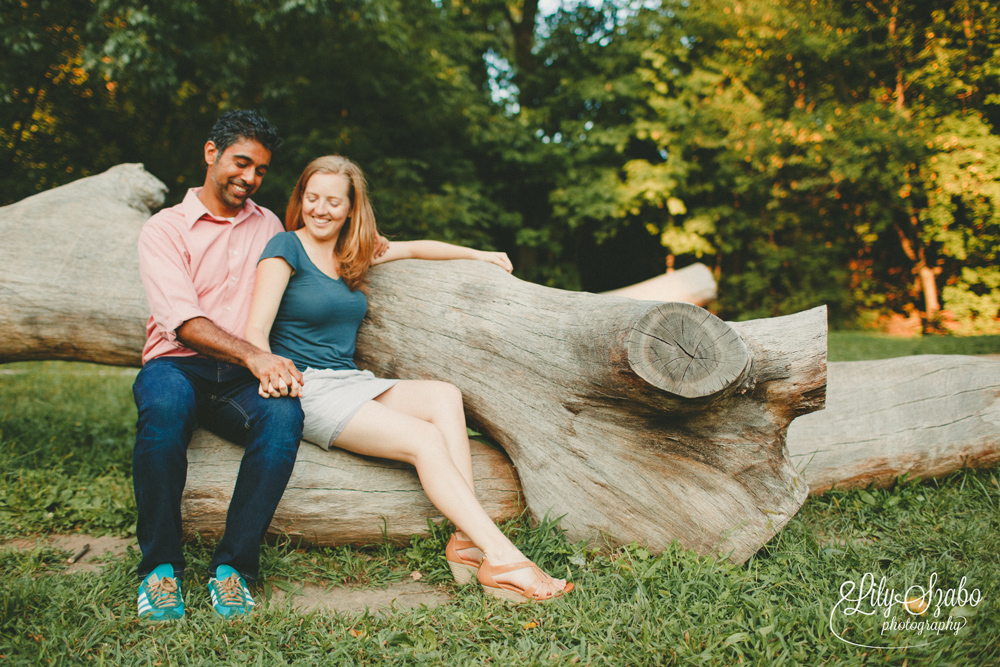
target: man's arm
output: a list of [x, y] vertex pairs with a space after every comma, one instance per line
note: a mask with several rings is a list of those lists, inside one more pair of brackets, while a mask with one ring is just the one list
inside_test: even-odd
[[177, 339], [186, 346], [206, 356], [229, 363], [241, 365], [247, 368], [261, 381], [261, 385], [273, 387], [282, 395], [299, 396], [303, 378], [301, 373], [290, 360], [264, 351], [243, 339], [233, 336], [220, 328], [206, 317], [196, 317], [185, 322], [176, 329]]
[[208, 357], [246, 367], [267, 386], [276, 387], [281, 395], [298, 396], [302, 377], [291, 361], [262, 350], [244, 340], [231, 335], [216, 325], [201, 307], [186, 261], [187, 254], [181, 234], [169, 222], [167, 216], [179, 214], [169, 210], [158, 214], [143, 227], [138, 242], [139, 267], [142, 280], [157, 330], [164, 339], [177, 342]]

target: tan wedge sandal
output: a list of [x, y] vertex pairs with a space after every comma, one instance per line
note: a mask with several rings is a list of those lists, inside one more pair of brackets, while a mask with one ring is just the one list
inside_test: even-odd
[[450, 569], [456, 582], [462, 586], [470, 583], [481, 565], [481, 561], [465, 557], [459, 551], [476, 547], [472, 541], [458, 539], [456, 534], [452, 534], [446, 546], [446, 558]]
[[[539, 593], [539, 589], [546, 583], [551, 582], [553, 578], [545, 573], [531, 561], [523, 561], [511, 564], [499, 566], [491, 566], [485, 557], [478, 571], [478, 579], [487, 594], [503, 599], [519, 603], [528, 601], [547, 602], [565, 595], [574, 589], [574, 583], [567, 583], [562, 590], [548, 590], [544, 593]], [[536, 577], [534, 582], [527, 588], [523, 588], [514, 584], [496, 581], [494, 576], [515, 571], [520, 569], [532, 569]]]

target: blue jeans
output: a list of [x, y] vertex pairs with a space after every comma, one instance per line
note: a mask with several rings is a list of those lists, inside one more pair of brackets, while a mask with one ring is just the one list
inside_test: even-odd
[[134, 381], [133, 392], [138, 411], [137, 433], [133, 456], [133, 480], [138, 513], [137, 535], [142, 557], [137, 573], [144, 579], [158, 564], [171, 563], [179, 577], [186, 563], [181, 549], [181, 496], [186, 482], [187, 462], [186, 452], [194, 429], [200, 426], [245, 448], [228, 512], [225, 531], [208, 569], [213, 577], [219, 564], [230, 565], [250, 581], [258, 576], [260, 544], [292, 472], [302, 431], [302, 412], [298, 398], [262, 398], [257, 394], [258, 380], [245, 368], [200, 357], [160, 357], [145, 364]]

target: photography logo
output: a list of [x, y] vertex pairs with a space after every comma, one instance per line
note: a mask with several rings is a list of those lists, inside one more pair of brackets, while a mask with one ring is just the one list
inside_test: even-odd
[[[957, 588], [939, 588], [937, 572], [930, 574], [927, 586], [913, 584], [901, 592], [888, 587], [884, 575], [877, 581], [872, 573], [865, 573], [860, 581], [847, 580], [839, 588], [839, 600], [830, 612], [829, 626], [832, 633], [843, 642], [863, 648], [892, 648], [905, 639], [910, 647], [925, 646], [935, 642], [945, 633], [956, 634], [966, 627], [983, 597], [978, 588], [969, 588], [967, 578], [963, 576]], [[922, 643], [908, 643], [914, 639]]]

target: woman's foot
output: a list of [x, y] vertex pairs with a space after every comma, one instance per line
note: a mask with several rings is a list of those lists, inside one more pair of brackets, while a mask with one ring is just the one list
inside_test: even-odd
[[515, 602], [525, 602], [529, 601], [544, 602], [563, 596], [574, 589], [574, 585], [561, 579], [556, 579], [547, 574], [530, 561], [522, 560], [512, 563], [493, 565], [485, 556], [476, 576], [486, 593], [499, 598]]
[[456, 582], [461, 585], [469, 584], [476, 575], [483, 559], [483, 553], [463, 532], [457, 531], [449, 540], [446, 549], [446, 559]]

